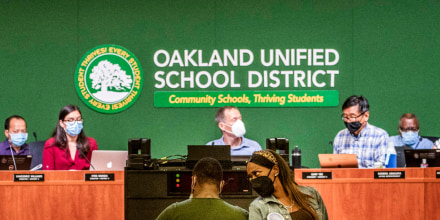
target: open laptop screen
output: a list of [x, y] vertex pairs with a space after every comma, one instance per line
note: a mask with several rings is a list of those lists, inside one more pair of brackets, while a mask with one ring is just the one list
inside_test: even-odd
[[421, 164], [423, 159], [427, 159], [428, 167], [440, 167], [440, 149], [423, 149], [419, 150], [409, 149], [405, 149], [404, 151], [405, 155], [406, 167], [420, 167]]
[[355, 154], [318, 154], [319, 159], [321, 167], [322, 168], [358, 168], [358, 163], [357, 158]]
[[227, 169], [232, 167], [230, 145], [188, 145], [188, 153], [187, 157], [186, 166], [187, 168], [192, 169], [197, 161], [202, 158], [206, 157], [210, 157], [218, 160], [224, 169]]
[[105, 170], [124, 170], [128, 156], [128, 151], [123, 151], [101, 150], [94, 150], [92, 153], [90, 170], [102, 171]]
[[[14, 155], [15, 163], [17, 167], [16, 166], [16, 170], [30, 170], [31, 167], [32, 157], [31, 155]], [[13, 157], [10, 155], [0, 155], [0, 170], [15, 170]]]

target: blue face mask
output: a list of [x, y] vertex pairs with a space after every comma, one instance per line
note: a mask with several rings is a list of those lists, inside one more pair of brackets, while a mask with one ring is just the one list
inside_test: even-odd
[[402, 142], [406, 145], [413, 145], [418, 142], [419, 137], [418, 132], [409, 131], [407, 132], [401, 132], [402, 140]]
[[28, 137], [28, 134], [26, 133], [19, 133], [15, 134], [10, 134], [11, 141], [12, 145], [19, 147], [23, 145], [26, 141]]
[[81, 133], [81, 132], [83, 128], [83, 122], [77, 121], [73, 121], [75, 122], [67, 122], [66, 125], [66, 133], [70, 135], [71, 136], [76, 136]]

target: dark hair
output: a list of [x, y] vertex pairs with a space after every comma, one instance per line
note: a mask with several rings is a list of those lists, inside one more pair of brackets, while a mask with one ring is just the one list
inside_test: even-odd
[[[288, 166], [284, 159], [278, 154], [275, 151], [268, 149], [262, 151], [270, 152], [276, 159], [276, 163], [279, 169], [279, 173], [278, 177], [285, 193], [289, 196], [302, 208], [307, 212], [315, 219], [319, 219], [319, 218], [316, 212], [312, 207], [309, 200], [313, 196], [301, 192], [298, 188], [298, 184], [294, 180], [294, 174], [292, 170]], [[258, 154], [254, 153], [251, 157], [259, 156]]]
[[350, 107], [358, 105], [360, 114], [361, 113], [365, 113], [363, 112], [369, 111], [369, 105], [368, 100], [365, 98], [366, 97], [353, 95], [354, 96], [351, 96], [343, 103], [342, 110], [344, 110]]
[[233, 106], [223, 106], [225, 107], [220, 107], [217, 111], [215, 116], [215, 120], [217, 123], [217, 124], [221, 122], [224, 122], [225, 118], [224, 112], [229, 109], [237, 109], [238, 111], [238, 108]]
[[26, 120], [21, 116], [17, 115], [13, 115], [9, 117], [5, 120], [5, 124], [4, 127], [5, 125], [5, 130], [9, 130], [10, 125], [10, 121], [13, 119], [22, 119], [24, 121]]
[[193, 176], [197, 176], [197, 182], [201, 185], [205, 184], [206, 183], [210, 184], [214, 184], [219, 187], [221, 181], [222, 181], [223, 177], [223, 173], [221, 165], [216, 159], [209, 157], [204, 157], [197, 162], [194, 167], [192, 173]]
[[[61, 127], [59, 121], [64, 121], [64, 120], [66, 116], [67, 115], [72, 112], [77, 111], [82, 115], [82, 114], [78, 106], [74, 105], [67, 105], [62, 108], [59, 114], [57, 125], [53, 132], [52, 137], [55, 137], [55, 141], [53, 145], [58, 147], [61, 149], [65, 149], [67, 144], [67, 136], [65, 131], [63, 127]], [[82, 130], [78, 136], [77, 142], [77, 146], [78, 148], [82, 153], [83, 154], [79, 153], [80, 157], [84, 157], [81, 155], [87, 155], [90, 149], [90, 148], [87, 137], [84, 132], [84, 130]]]
[[407, 113], [403, 114], [400, 118], [399, 123], [399, 129], [402, 122], [402, 119], [414, 119], [415, 121], [416, 126], [417, 124], [417, 129], [419, 129], [419, 124], [418, 119], [416, 115], [412, 113]]

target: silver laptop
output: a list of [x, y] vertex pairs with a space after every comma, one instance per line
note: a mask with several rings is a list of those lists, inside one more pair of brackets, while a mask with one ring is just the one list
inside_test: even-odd
[[124, 169], [126, 165], [126, 161], [128, 158], [128, 151], [124, 151], [102, 150], [96, 150], [92, 152], [90, 171], [91, 170], [101, 171], [110, 170], [124, 170]]

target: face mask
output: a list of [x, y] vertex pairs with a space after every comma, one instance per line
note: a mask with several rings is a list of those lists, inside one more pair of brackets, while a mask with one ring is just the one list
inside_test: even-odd
[[419, 138], [418, 132], [415, 132], [410, 131], [406, 132], [401, 132], [402, 140], [402, 142], [406, 145], [412, 145], [416, 143]]
[[12, 145], [19, 147], [23, 145], [26, 141], [28, 137], [28, 134], [26, 133], [19, 133], [15, 134], [10, 134], [11, 140]]
[[349, 122], [351, 123], [344, 122], [345, 125], [351, 134], [353, 134], [362, 127], [362, 124], [358, 121], [354, 122]]
[[66, 132], [71, 136], [77, 136], [82, 131], [83, 127], [83, 123], [78, 121], [73, 121], [75, 122], [67, 122], [66, 125]]
[[246, 132], [245, 126], [243, 122], [239, 119], [231, 126], [224, 123], [223, 124], [227, 125], [225, 126], [231, 127], [232, 132], [225, 130], [226, 132], [234, 134], [237, 137], [243, 137], [243, 136]]
[[266, 176], [257, 177], [257, 178], [251, 180], [252, 187], [259, 195], [263, 197], [267, 197], [271, 196], [274, 192], [274, 188], [272, 180], [268, 177], [271, 171], [270, 171], [268, 175]]

